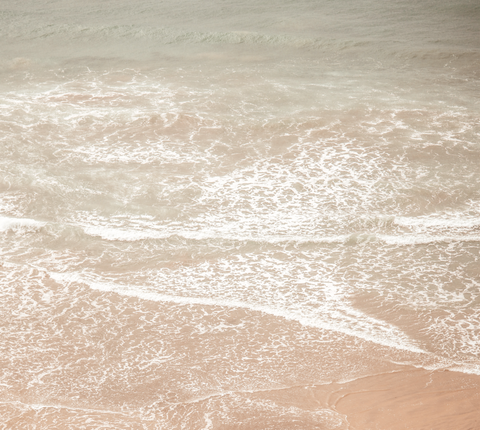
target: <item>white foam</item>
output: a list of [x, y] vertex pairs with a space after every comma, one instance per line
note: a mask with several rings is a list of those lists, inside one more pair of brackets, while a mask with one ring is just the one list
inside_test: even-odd
[[8, 217], [0, 216], [0, 231], [4, 232], [9, 231], [34, 231], [46, 225], [46, 223], [26, 218], [12, 218]]
[[462, 373], [476, 375], [480, 375], [480, 364], [476, 363], [469, 363], [463, 364], [455, 364], [454, 365], [448, 366], [448, 370]]
[[105, 226], [83, 224], [82, 227], [85, 233], [91, 236], [95, 236], [110, 241], [126, 241], [130, 242], [153, 239], [167, 239], [174, 236], [178, 236], [190, 240], [216, 240], [247, 241], [263, 243], [286, 243], [291, 242], [295, 243], [342, 244], [346, 243], [351, 244], [363, 243], [373, 241], [380, 241], [390, 245], [410, 245], [449, 242], [480, 242], [480, 235], [438, 235], [416, 234], [392, 235], [365, 233], [360, 233], [324, 236], [282, 235], [271, 235], [265, 234], [259, 235], [240, 233], [235, 234], [235, 227], [227, 226], [226, 228], [194, 230], [172, 228], [167, 226], [163, 230], [149, 229], [117, 228]]
[[149, 239], [165, 239], [172, 235], [170, 234], [154, 230], [141, 230], [117, 228], [102, 226], [95, 226], [82, 226], [84, 231], [87, 235], [99, 237], [105, 240], [114, 241], [137, 241]]
[[476, 217], [466, 217], [460, 214], [455, 217], [444, 217], [432, 216], [428, 217], [424, 216], [420, 217], [402, 217], [398, 216], [394, 218], [394, 223], [398, 225], [404, 226], [426, 228], [432, 227], [443, 228], [468, 228], [468, 229], [480, 227], [480, 218]]
[[184, 229], [166, 228], [162, 231], [153, 229], [142, 229], [142, 230], [123, 228], [116, 228], [104, 226], [82, 225], [84, 232], [91, 236], [101, 237], [102, 239], [110, 241], [127, 241], [131, 242], [152, 239], [167, 239], [174, 236], [179, 236], [191, 240], [211, 240], [219, 239], [224, 240], [275, 243], [295, 242], [296, 243], [342, 243], [351, 239], [351, 235], [345, 235], [318, 237], [301, 236], [291, 235], [263, 235], [259, 236], [244, 234], [230, 234], [226, 232], [232, 229], [202, 230], [192, 230]]
[[448, 242], [480, 242], [480, 235], [437, 235], [415, 234], [410, 235], [395, 236], [391, 235], [378, 235], [379, 239], [390, 245], [411, 245]]

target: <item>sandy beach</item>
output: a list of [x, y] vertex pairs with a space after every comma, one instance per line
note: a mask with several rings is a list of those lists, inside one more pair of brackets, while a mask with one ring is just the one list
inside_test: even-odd
[[[48, 303], [40, 298], [41, 289], [30, 288], [20, 296], [11, 295], [9, 333], [3, 336], [4, 374], [0, 421], [6, 429], [53, 429], [82, 428], [161, 429], [165, 428], [272, 429], [313, 428], [362, 430], [429, 429], [477, 429], [479, 424], [480, 377], [446, 370], [428, 370], [393, 364], [395, 360], [418, 360], [417, 354], [376, 345], [333, 332], [303, 327], [298, 323], [252, 311], [211, 306], [166, 304], [121, 296], [115, 293], [93, 291], [84, 285], [72, 283], [65, 289], [49, 278], [38, 275], [38, 287], [48, 285], [54, 293]], [[14, 312], [23, 308], [17, 297], [27, 297], [37, 305], [28, 315]], [[352, 380], [344, 381], [341, 376], [349, 374]], [[177, 329], [180, 320], [184, 329]]]

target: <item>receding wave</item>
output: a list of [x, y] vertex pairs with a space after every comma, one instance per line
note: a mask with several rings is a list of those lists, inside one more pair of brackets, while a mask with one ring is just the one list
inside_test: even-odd
[[[337, 312], [332, 313], [334, 319], [330, 320], [326, 317], [318, 318], [311, 316], [306, 313], [301, 314], [277, 307], [252, 303], [230, 299], [199, 297], [187, 297], [179, 295], [172, 295], [159, 293], [142, 289], [137, 286], [131, 287], [87, 277], [83, 274], [75, 273], [61, 273], [49, 272], [49, 276], [57, 282], [62, 283], [80, 283], [88, 285], [92, 289], [103, 291], [112, 292], [145, 300], [174, 303], [181, 305], [202, 305], [228, 307], [248, 309], [252, 311], [260, 312], [289, 320], [298, 322], [304, 326], [330, 330], [361, 338], [374, 343], [416, 353], [424, 354], [426, 352], [416, 345], [402, 332], [397, 328], [387, 323], [368, 316], [357, 310], [351, 309], [343, 317]], [[352, 314], [349, 319], [348, 313]], [[354, 315], [355, 319], [351, 320]]]

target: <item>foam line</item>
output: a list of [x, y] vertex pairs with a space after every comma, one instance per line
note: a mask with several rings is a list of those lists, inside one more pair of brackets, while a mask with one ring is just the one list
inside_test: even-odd
[[8, 217], [0, 216], [0, 231], [10, 231], [27, 230], [31, 231], [32, 230], [36, 230], [44, 226], [47, 223], [25, 218], [12, 218]]
[[399, 235], [389, 235], [369, 233], [359, 233], [339, 235], [325, 236], [277, 235], [263, 235], [261, 236], [226, 234], [219, 232], [205, 230], [195, 231], [182, 230], [177, 231], [167, 228], [163, 231], [150, 229], [146, 230], [125, 229], [97, 226], [83, 226], [84, 232], [88, 235], [98, 237], [110, 241], [124, 241], [131, 242], [144, 240], [167, 239], [174, 236], [178, 236], [188, 240], [219, 240], [244, 241], [272, 243], [283, 243], [290, 242], [299, 243], [340, 244], [349, 243], [353, 244], [374, 241], [380, 241], [390, 245], [412, 245], [445, 242], [480, 242], [480, 235], [431, 235], [421, 234]]
[[[60, 283], [65, 283], [76, 282], [86, 284], [91, 288], [96, 290], [117, 293], [125, 296], [136, 297], [144, 300], [173, 303], [181, 305], [196, 305], [219, 306], [231, 308], [241, 308], [263, 313], [297, 322], [304, 326], [335, 331], [388, 347], [409, 351], [415, 353], [425, 354], [427, 352], [413, 344], [405, 337], [405, 339], [399, 339], [397, 335], [404, 335], [400, 331], [392, 326], [389, 326], [389, 331], [388, 336], [379, 336], [371, 335], [367, 333], [350, 329], [341, 325], [340, 321], [334, 321], [328, 322], [303, 316], [281, 309], [277, 309], [266, 306], [251, 304], [243, 301], [231, 300], [223, 300], [201, 297], [192, 297], [178, 296], [142, 291], [127, 286], [123, 286], [113, 283], [101, 282], [89, 280], [77, 273], [61, 273], [49, 272], [51, 278]], [[368, 319], [380, 324], [385, 325], [383, 321], [376, 320], [369, 317]], [[396, 341], [392, 341], [390, 336], [397, 336]], [[355, 313], [362, 314], [357, 309]]]
[[394, 222], [395, 224], [403, 226], [416, 227], [422, 227], [429, 228], [427, 227], [448, 228], [473, 228], [480, 227], [480, 218], [468, 218], [458, 217], [459, 218], [450, 217], [395, 217]]

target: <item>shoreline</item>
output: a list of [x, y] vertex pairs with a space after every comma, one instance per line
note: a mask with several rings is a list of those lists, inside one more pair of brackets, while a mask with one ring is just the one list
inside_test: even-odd
[[361, 382], [357, 381], [342, 387], [348, 393], [335, 392], [330, 399], [334, 404], [337, 411], [347, 416], [352, 430], [366, 430], [372, 428], [390, 430], [411, 429], [460, 430], [475, 429], [480, 428], [480, 376], [448, 371], [431, 371], [417, 369], [392, 374], [381, 377], [370, 377]]
[[[408, 367], [402, 370], [362, 377], [350, 382], [308, 386], [299, 386], [288, 388], [255, 392], [228, 393], [195, 402], [199, 409], [194, 413], [198, 415], [197, 424], [202, 421], [202, 416], [208, 418], [211, 429], [241, 429], [258, 430], [272, 428], [272, 417], [237, 410], [236, 423], [222, 422], [216, 414], [223, 406], [233, 406], [247, 402], [258, 404], [274, 404], [282, 410], [295, 410], [297, 415], [302, 412], [306, 415], [323, 416], [323, 429], [354, 430], [404, 430], [408, 429], [423, 430], [472, 430], [480, 428], [480, 376], [448, 371], [430, 371]], [[27, 404], [16, 401], [0, 402], [0, 415], [3, 419], [3, 424], [12, 428], [23, 428], [34, 423], [38, 428], [63, 429], [75, 422], [93, 429], [95, 425], [114, 425], [118, 428], [143, 429], [159, 429], [157, 418], [147, 419], [134, 411], [115, 411], [78, 408], [72, 406]], [[294, 421], [287, 415], [274, 419], [276, 430], [290, 430]], [[184, 409], [190, 405], [181, 403], [160, 408], [167, 414], [176, 414], [175, 409]], [[211, 411], [216, 402], [218, 410]]]
[[[124, 429], [158, 430], [167, 428], [253, 430], [331, 429], [344, 430], [401, 430], [405, 429], [468, 430], [480, 428], [480, 376], [444, 369], [429, 370], [409, 364], [421, 358], [426, 367], [440, 364], [435, 359], [386, 347], [332, 331], [303, 326], [298, 322], [252, 310], [197, 304], [182, 305], [144, 300], [109, 291], [94, 290], [81, 283], [62, 285], [51, 278], [46, 277], [30, 284], [22, 293], [36, 303], [34, 307], [22, 303], [12, 283], [10, 310], [25, 310], [26, 320], [11, 317], [10, 328], [4, 341], [10, 348], [12, 363], [6, 370], [0, 405], [0, 422], [7, 428], [65, 429], [110, 427]], [[40, 299], [46, 287], [52, 293], [49, 301]]]

